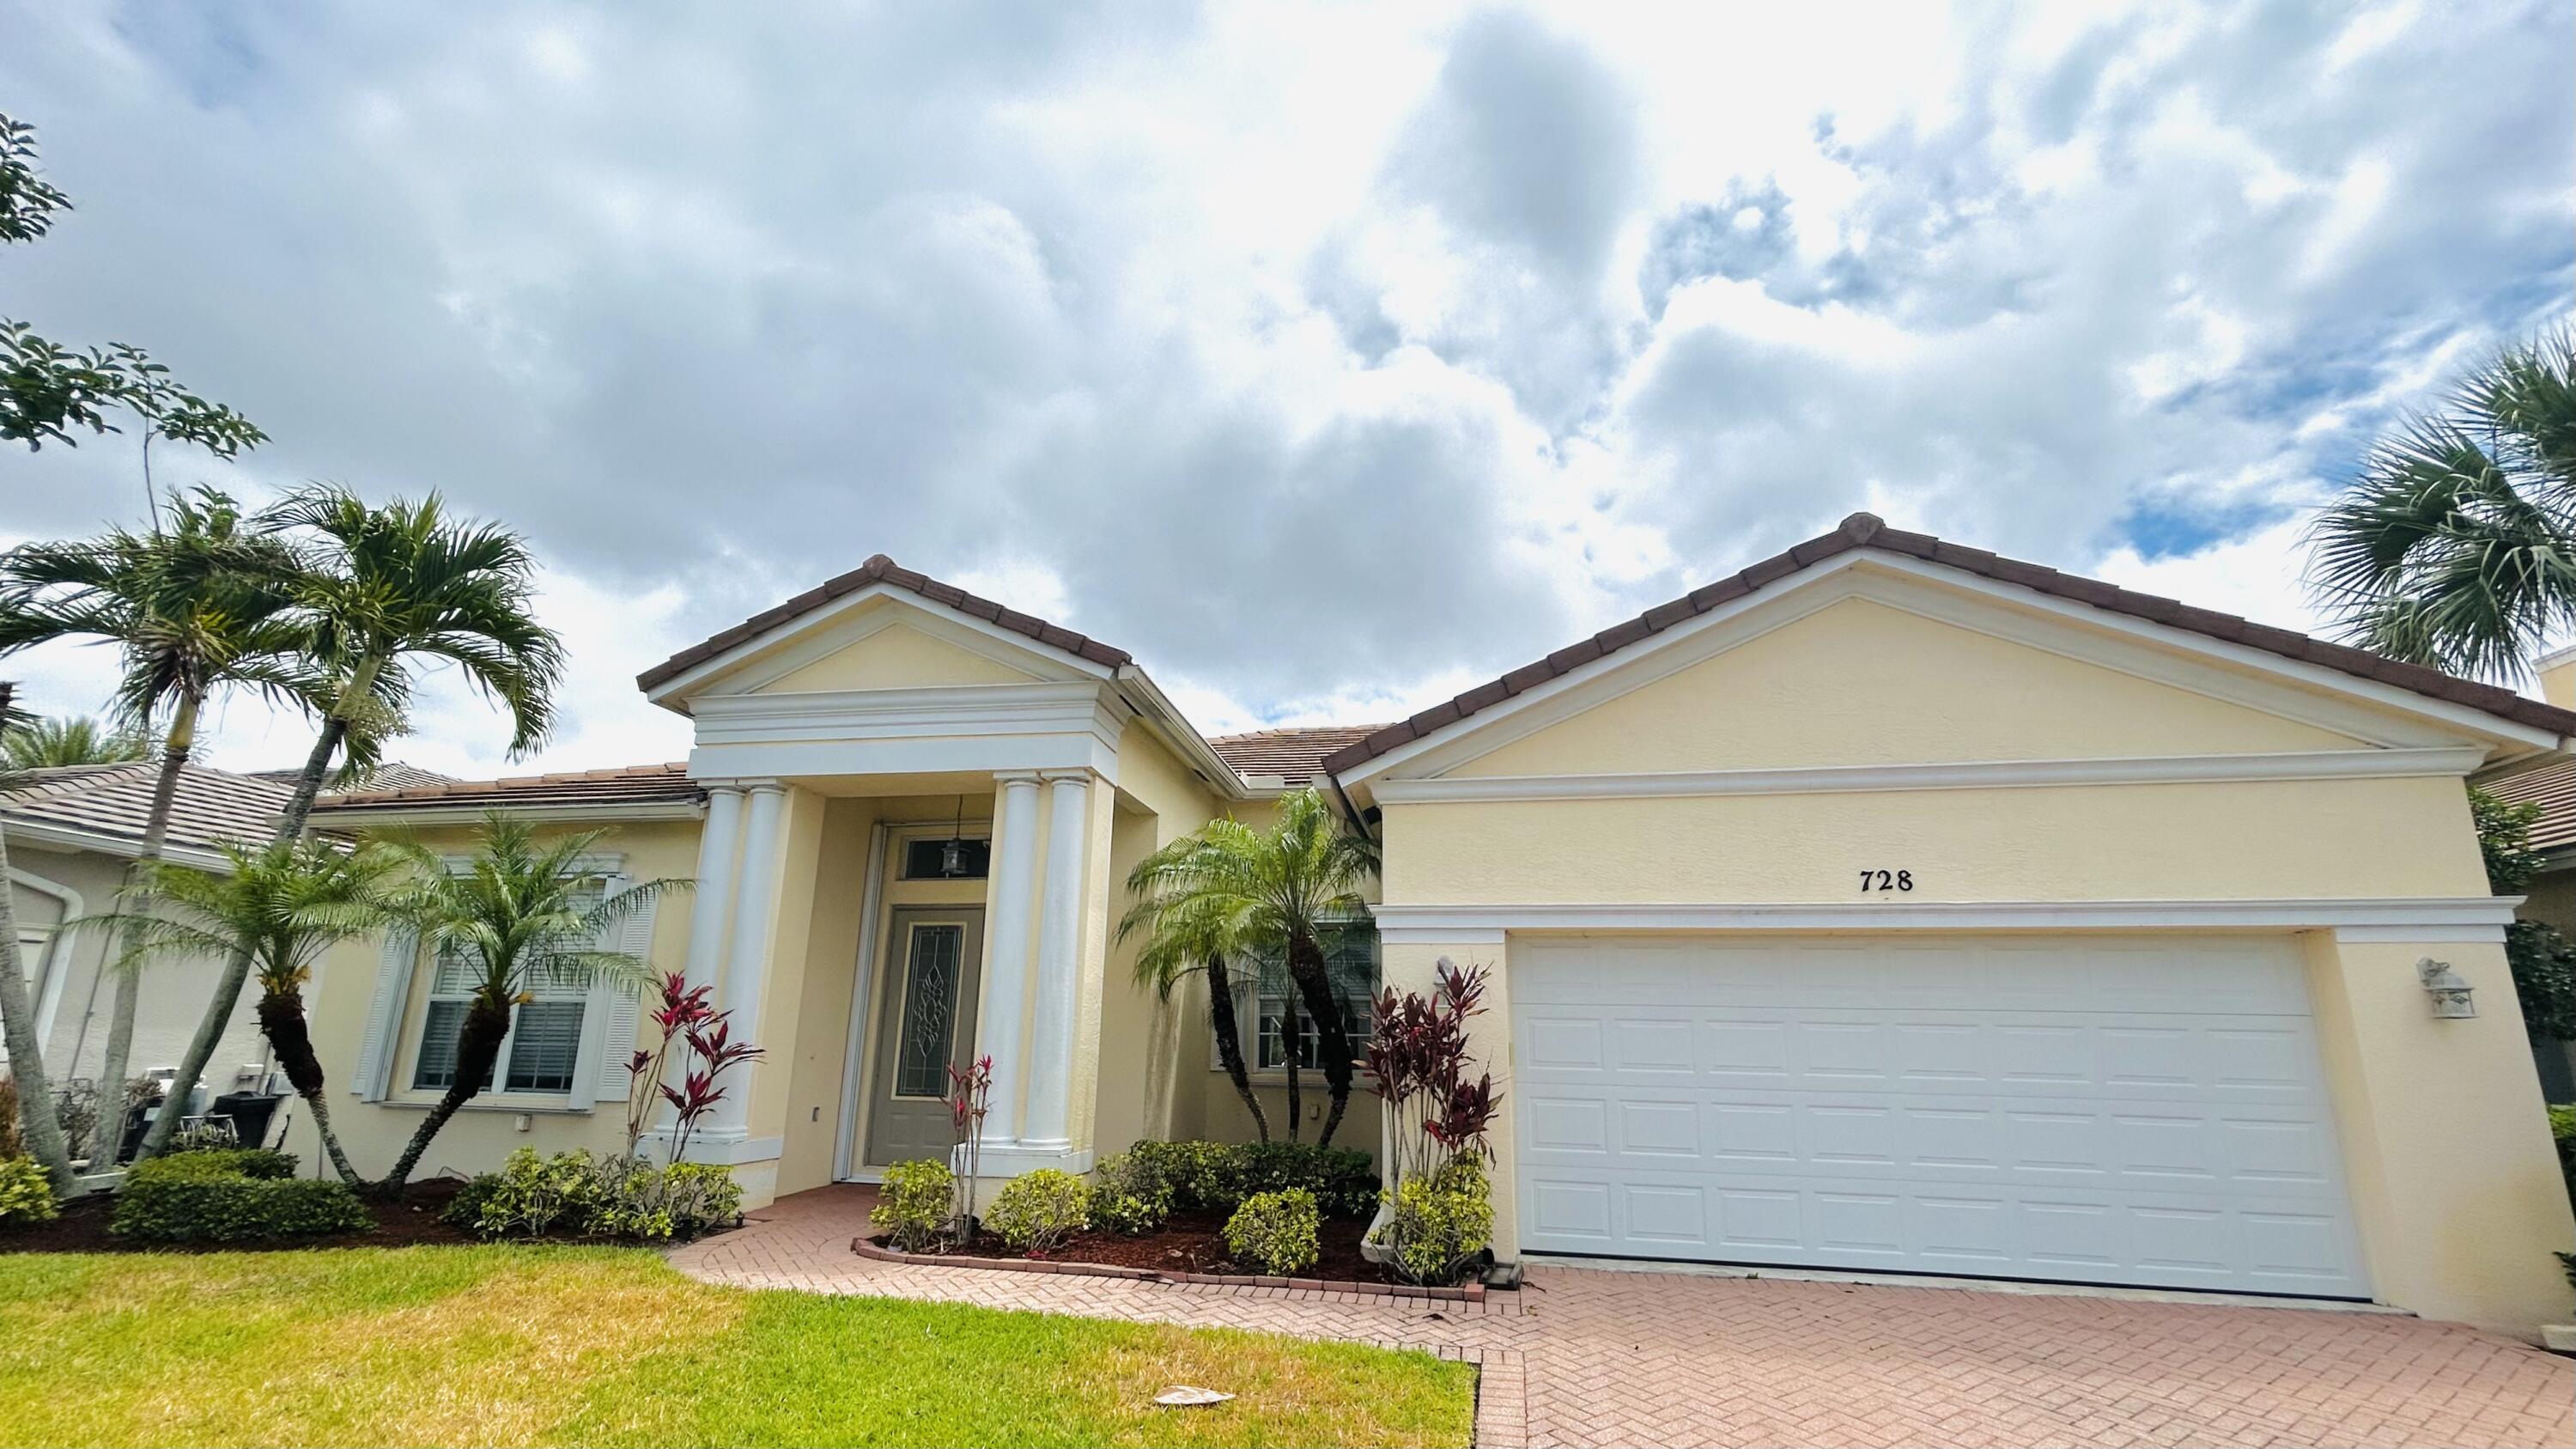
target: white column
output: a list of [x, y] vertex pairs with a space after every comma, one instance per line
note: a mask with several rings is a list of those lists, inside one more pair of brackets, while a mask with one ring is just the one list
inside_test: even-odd
[[1083, 913], [1083, 879], [1088, 829], [1087, 810], [1088, 771], [1044, 773], [1051, 789], [1051, 815], [1037, 954], [1036, 999], [1030, 1055], [1030, 1085], [1024, 1144], [1035, 1151], [1069, 1151], [1074, 1039], [1079, 1005], [1080, 947]]
[[[729, 1013], [732, 1040], [760, 1045], [760, 1004], [768, 975], [774, 897], [780, 859], [785, 786], [777, 781], [745, 782], [750, 796], [740, 868], [737, 876], [730, 948], [717, 996], [719, 1007]], [[746, 1136], [753, 1079], [760, 1069], [758, 1061], [744, 1063], [729, 1074], [725, 1099], [718, 1105], [713, 1132], [719, 1136]], [[783, 1062], [789, 1054], [777, 1049], [770, 1056]]]
[[997, 773], [1001, 793], [994, 838], [995, 911], [986, 933], [985, 980], [978, 1029], [979, 1053], [993, 1057], [995, 1079], [983, 1138], [988, 1145], [1007, 1147], [1017, 1142], [1020, 1122], [1019, 1102], [1028, 1078], [1028, 1055], [1024, 1044], [1023, 1008], [1032, 925], [1030, 917], [1037, 854], [1036, 817], [1039, 778], [1034, 772]]
[[734, 893], [734, 864], [741, 820], [742, 790], [729, 782], [707, 785], [708, 800], [698, 856], [685, 970], [691, 985], [717, 983], [722, 975], [724, 930]]

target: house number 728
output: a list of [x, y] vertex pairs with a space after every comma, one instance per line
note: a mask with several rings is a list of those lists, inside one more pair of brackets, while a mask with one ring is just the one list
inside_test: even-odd
[[1914, 881], [1910, 870], [1861, 869], [1859, 873], [1861, 890], [1865, 892], [1878, 891], [1911, 892], [1914, 888]]

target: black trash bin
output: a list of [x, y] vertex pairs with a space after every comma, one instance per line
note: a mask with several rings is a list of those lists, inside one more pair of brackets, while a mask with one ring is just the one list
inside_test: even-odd
[[217, 1096], [210, 1105], [209, 1117], [230, 1117], [238, 1143], [245, 1147], [256, 1147], [264, 1145], [281, 1096], [246, 1092]]

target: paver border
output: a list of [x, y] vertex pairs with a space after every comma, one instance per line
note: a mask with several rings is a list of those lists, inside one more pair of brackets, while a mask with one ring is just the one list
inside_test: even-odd
[[1349, 1294], [1443, 1302], [1484, 1303], [1488, 1289], [1482, 1282], [1455, 1287], [1437, 1287], [1304, 1278], [1187, 1273], [1086, 1262], [1034, 1259], [1002, 1259], [965, 1255], [915, 1254], [876, 1245], [862, 1235], [851, 1239], [855, 1255], [877, 1261], [928, 1267], [951, 1267], [990, 1271], [1098, 1277], [1169, 1284], [1185, 1284], [1272, 1289], [1301, 1294]]

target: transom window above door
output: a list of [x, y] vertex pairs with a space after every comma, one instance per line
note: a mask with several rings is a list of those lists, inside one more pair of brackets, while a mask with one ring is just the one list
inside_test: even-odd
[[905, 842], [900, 879], [907, 880], [985, 879], [989, 872], [991, 845], [989, 839], [963, 837], [953, 839], [939, 838], [915, 839]]

